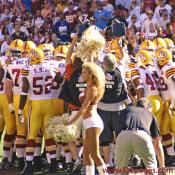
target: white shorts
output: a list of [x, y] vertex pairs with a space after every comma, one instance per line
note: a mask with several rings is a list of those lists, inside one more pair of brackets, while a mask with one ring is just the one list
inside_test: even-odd
[[103, 130], [104, 127], [103, 122], [99, 115], [97, 114], [95, 115], [83, 120], [83, 123], [85, 130], [89, 128], [95, 128], [93, 127], [100, 128]]

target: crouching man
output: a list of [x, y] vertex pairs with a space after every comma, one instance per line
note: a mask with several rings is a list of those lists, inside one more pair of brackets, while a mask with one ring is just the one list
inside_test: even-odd
[[122, 116], [117, 118], [117, 122], [118, 126], [114, 129], [117, 136], [116, 141], [115, 155], [116, 175], [125, 175], [129, 174], [129, 169], [127, 169], [129, 160], [132, 154], [137, 154], [142, 159], [145, 166], [146, 167], [145, 172], [150, 175], [154, 175], [158, 174], [157, 171], [157, 164], [156, 155], [159, 163], [159, 168], [165, 168], [164, 159], [164, 154], [162, 146], [161, 141], [159, 130], [156, 118], [147, 110], [151, 105], [147, 100], [143, 99], [137, 102], [137, 106], [129, 106], [122, 111]]

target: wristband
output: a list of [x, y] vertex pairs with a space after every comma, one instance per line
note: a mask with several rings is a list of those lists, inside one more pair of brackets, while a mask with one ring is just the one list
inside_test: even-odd
[[19, 113], [21, 115], [23, 112], [23, 110], [19, 109], [18, 111], [18, 115]]
[[139, 84], [141, 85], [138, 85], [136, 89], [138, 90], [139, 89], [144, 89], [144, 88], [143, 84]]
[[27, 95], [29, 94], [25, 92], [21, 92], [20, 95], [28, 96]]

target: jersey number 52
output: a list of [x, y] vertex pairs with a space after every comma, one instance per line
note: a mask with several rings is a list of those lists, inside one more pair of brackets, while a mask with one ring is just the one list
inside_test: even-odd
[[[36, 95], [40, 95], [44, 93], [44, 94], [48, 94], [51, 93], [51, 89], [53, 77], [51, 76], [46, 76], [45, 78], [43, 77], [34, 77], [33, 80], [33, 93]], [[44, 84], [43, 82], [44, 80]]]

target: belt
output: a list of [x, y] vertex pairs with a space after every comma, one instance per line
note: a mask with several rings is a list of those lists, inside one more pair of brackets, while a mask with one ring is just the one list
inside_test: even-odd
[[144, 131], [148, 133], [148, 131], [147, 131], [143, 128], [138, 128], [140, 127], [136, 128], [127, 128], [121, 131]]
[[98, 103], [98, 109], [105, 111], [112, 111], [110, 112], [120, 111], [126, 108], [126, 106], [124, 102], [125, 101], [120, 101], [122, 102], [113, 103], [109, 103], [109, 104], [101, 102]]

